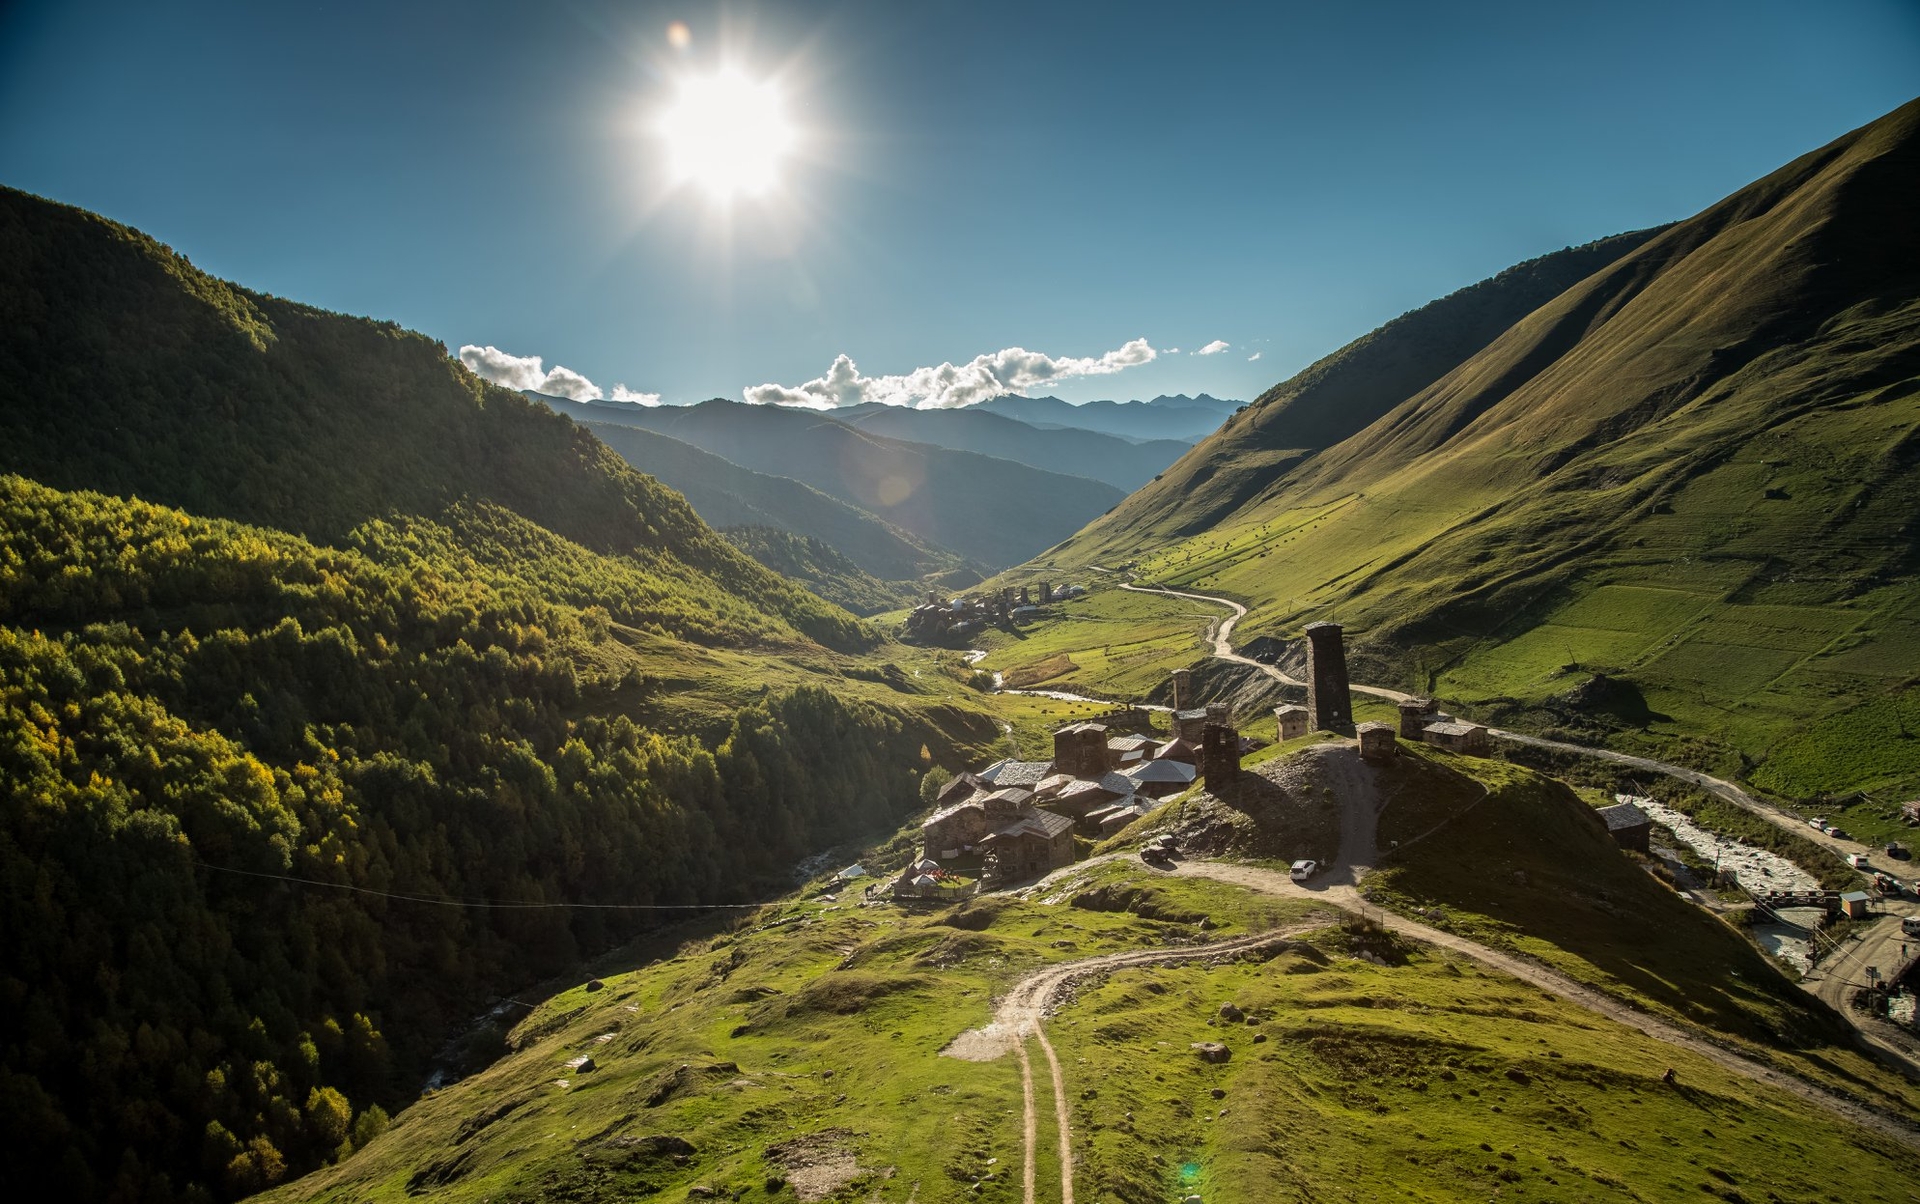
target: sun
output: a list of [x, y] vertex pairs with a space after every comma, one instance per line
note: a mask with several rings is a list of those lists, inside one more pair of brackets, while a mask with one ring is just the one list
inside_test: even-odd
[[780, 166], [792, 148], [795, 136], [781, 97], [773, 84], [752, 82], [729, 70], [714, 75], [684, 78], [673, 102], [662, 114], [657, 128], [666, 145], [671, 173], [676, 182], [698, 184], [719, 199], [763, 193], [777, 181]]

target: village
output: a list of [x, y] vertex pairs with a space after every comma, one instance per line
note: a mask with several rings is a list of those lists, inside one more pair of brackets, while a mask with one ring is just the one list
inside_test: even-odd
[[[1265, 744], [1240, 732], [1226, 704], [1195, 705], [1191, 670], [1171, 673], [1172, 705], [1169, 733], [1143, 732], [1145, 713], [1130, 708], [1113, 712], [1113, 723], [1080, 720], [1054, 731], [1052, 760], [1030, 761], [1008, 758], [953, 778], [937, 793], [934, 813], [921, 823], [920, 854], [883, 890], [898, 900], [943, 900], [1029, 882], [1074, 862], [1077, 836], [1093, 841], [1111, 837], [1170, 798], [1196, 786], [1227, 796], [1241, 772], [1242, 758]], [[1455, 721], [1428, 698], [1401, 702], [1399, 724], [1353, 721], [1342, 629], [1332, 622], [1308, 625], [1307, 705], [1287, 704], [1273, 710], [1281, 743], [1319, 730], [1353, 738], [1363, 759], [1380, 764], [1397, 756], [1399, 740], [1422, 742], [1469, 755], [1488, 755], [1492, 742], [1485, 726]], [[995, 604], [1011, 604], [1013, 591], [1003, 591]], [[1041, 597], [1056, 596], [1043, 584]], [[920, 610], [940, 610], [932, 601]]]
[[989, 627], [1013, 627], [1041, 618], [1045, 605], [1086, 595], [1086, 587], [1077, 584], [1058, 586], [1043, 580], [1035, 587], [1008, 587], [987, 595], [959, 596], [943, 600], [938, 594], [929, 592], [926, 600], [909, 612], [902, 629], [902, 637], [919, 642], [937, 642], [965, 639]]

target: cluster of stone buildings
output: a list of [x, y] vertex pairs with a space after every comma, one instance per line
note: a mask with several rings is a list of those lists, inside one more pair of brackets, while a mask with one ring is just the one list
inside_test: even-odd
[[[937, 796], [935, 813], [922, 823], [922, 857], [894, 885], [895, 895], [911, 896], [949, 863], [978, 869], [979, 881], [991, 885], [1032, 879], [1073, 862], [1075, 833], [1095, 838], [1113, 834], [1198, 781], [1217, 794], [1226, 794], [1240, 773], [1241, 758], [1253, 743], [1239, 735], [1224, 704], [1193, 705], [1191, 673], [1181, 669], [1172, 674], [1172, 730], [1169, 738], [1122, 732], [1098, 722], [1077, 722], [1056, 730], [1051, 761], [1004, 760], [951, 780]], [[1284, 741], [1317, 729], [1355, 736], [1363, 759], [1382, 763], [1398, 755], [1398, 737], [1480, 756], [1490, 751], [1487, 728], [1451, 720], [1428, 698], [1401, 701], [1399, 724], [1353, 722], [1342, 631], [1336, 623], [1308, 625], [1308, 702], [1276, 708], [1279, 738]], [[1011, 591], [1003, 591], [996, 604], [1007, 604]], [[1059, 597], [1042, 584], [1043, 597]]]
[[1077, 722], [1056, 730], [1051, 761], [1003, 760], [951, 780], [937, 796], [935, 813], [922, 823], [922, 857], [939, 865], [978, 862], [979, 878], [990, 885], [1033, 878], [1073, 862], [1075, 833], [1093, 838], [1111, 835], [1153, 809], [1161, 799], [1185, 790], [1199, 780], [1211, 783], [1238, 773], [1243, 748], [1240, 735], [1222, 723], [1205, 729], [1198, 745], [1177, 736], [1168, 739], [1116, 731], [1099, 722]]
[[1058, 585], [1043, 581], [1036, 587], [1004, 588], [992, 593], [943, 599], [930, 591], [926, 600], [909, 612], [904, 628], [905, 634], [916, 639], [931, 640], [966, 637], [992, 626], [1016, 625], [1037, 618], [1046, 604], [1086, 594], [1085, 587], [1077, 585]]

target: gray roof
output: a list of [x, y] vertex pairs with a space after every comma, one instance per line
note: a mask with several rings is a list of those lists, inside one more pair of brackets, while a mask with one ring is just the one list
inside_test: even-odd
[[1139, 783], [1150, 782], [1170, 782], [1184, 784], [1194, 781], [1198, 772], [1194, 766], [1184, 762], [1163, 759], [1146, 762], [1123, 771], [1126, 776]]
[[1477, 730], [1484, 732], [1485, 728], [1481, 725], [1461, 722], [1446, 722], [1426, 725], [1424, 731], [1441, 735], [1465, 736]]
[[1599, 809], [1598, 813], [1605, 823], [1609, 831], [1615, 831], [1649, 825], [1653, 822], [1648, 815], [1632, 802], [1622, 802], [1615, 805]]
[[1109, 770], [1096, 779], [1082, 779], [1063, 789], [1059, 794], [1062, 800], [1100, 791], [1120, 799], [1135, 792], [1137, 784], [1129, 775]]
[[1174, 712], [1175, 718], [1184, 720], [1193, 719], [1204, 719], [1209, 713], [1206, 707], [1181, 710]]
[[1045, 811], [1034, 810], [1024, 814], [1015, 822], [996, 831], [993, 835], [999, 837], [1011, 837], [1027, 834], [1037, 835], [1050, 840], [1072, 829], [1074, 821], [1068, 817]]
[[1081, 721], [1057, 729], [1056, 734], [1073, 733], [1088, 731], [1095, 731], [1103, 734], [1109, 730], [1106, 725], [1090, 721]]
[[1033, 762], [1008, 759], [996, 763], [981, 771], [977, 776], [997, 787], [1019, 786], [1032, 788], [1052, 772], [1052, 761]]
[[1383, 730], [1391, 732], [1397, 730], [1394, 725], [1376, 721], [1361, 722], [1356, 728], [1357, 732], [1362, 733], [1374, 730]]

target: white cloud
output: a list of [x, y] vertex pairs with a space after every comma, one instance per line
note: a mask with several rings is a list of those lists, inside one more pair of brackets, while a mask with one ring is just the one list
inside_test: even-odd
[[1191, 354], [1206, 356], [1219, 353], [1229, 349], [1230, 344], [1223, 340], [1215, 339]]
[[1175, 347], [1171, 347], [1164, 349], [1163, 354], [1173, 355], [1174, 354], [1179, 354], [1181, 348]]
[[623, 383], [616, 383], [609, 398], [613, 401], [651, 407], [661, 405], [661, 394], [640, 392], [631, 390]]
[[1263, 352], [1257, 350], [1255, 353], [1248, 357], [1248, 362], [1254, 362], [1259, 360], [1262, 358]]
[[579, 401], [600, 399], [604, 394], [590, 379], [570, 369], [557, 365], [550, 370], [544, 369], [541, 357], [518, 357], [492, 346], [463, 345], [457, 357], [476, 374], [494, 383], [520, 390], [529, 390]]
[[870, 401], [917, 408], [948, 408], [968, 405], [994, 397], [1078, 377], [1110, 374], [1151, 362], [1158, 354], [1143, 337], [1096, 357], [1058, 358], [1016, 347], [977, 356], [961, 366], [946, 362], [936, 367], [922, 367], [904, 375], [864, 376], [850, 356], [839, 354], [824, 375], [796, 386], [764, 384], [743, 390], [747, 402], [828, 409]]

